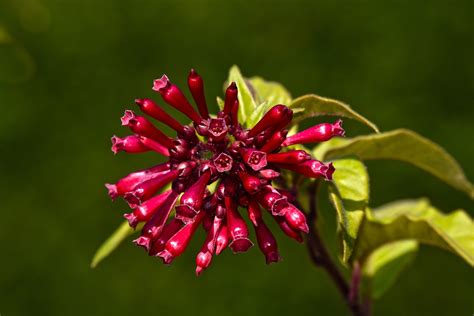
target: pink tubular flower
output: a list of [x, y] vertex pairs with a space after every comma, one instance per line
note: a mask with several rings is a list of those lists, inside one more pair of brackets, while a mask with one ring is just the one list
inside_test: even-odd
[[139, 223], [144, 223], [141, 234], [134, 242], [147, 250], [149, 255], [161, 258], [167, 265], [184, 252], [198, 227], [202, 226], [208, 233], [196, 257], [196, 274], [199, 275], [210, 266], [214, 256], [229, 248], [235, 253], [248, 251], [253, 245], [246, 222], [241, 215], [247, 215], [255, 229], [257, 243], [267, 263], [278, 262], [280, 258], [275, 237], [263, 220], [261, 208], [268, 211], [268, 216], [273, 217], [284, 234], [299, 242], [303, 241], [303, 234], [309, 232], [305, 214], [296, 207], [297, 191], [274, 186], [274, 181], [280, 185], [285, 183], [286, 169], [305, 177], [331, 179], [334, 171], [333, 165], [316, 160], [306, 151], [286, 148], [291, 145], [325, 141], [335, 136], [344, 136], [344, 131], [339, 120], [332, 124], [320, 124], [289, 137], [287, 128], [293, 117], [293, 111], [283, 104], [274, 105], [253, 127], [247, 129], [238, 117], [239, 103], [237, 84], [233, 82], [226, 89], [223, 110], [215, 115], [210, 115], [206, 101], [203, 80], [194, 69], [190, 71], [187, 83], [195, 104], [196, 110], [177, 86], [171, 83], [166, 75], [154, 81], [152, 89], [159, 93], [164, 101], [187, 116], [193, 122], [183, 125], [151, 99], [136, 99], [135, 102], [144, 115], [172, 128], [177, 134], [171, 139], [146, 118], [127, 110], [122, 118], [122, 125], [129, 127], [133, 134], [122, 138], [116, 136], [112, 137], [112, 151], [131, 153], [155, 152], [166, 158], [167, 162], [132, 173], [113, 184], [105, 184], [111, 198], [123, 197], [133, 210], [124, 215], [133, 229]]
[[342, 127], [342, 120], [337, 120], [334, 124], [326, 123], [320, 124], [300, 132], [287, 138], [283, 143], [283, 146], [287, 146], [297, 144], [301, 144], [317, 142], [323, 142], [328, 140], [335, 136], [344, 136], [345, 133]]

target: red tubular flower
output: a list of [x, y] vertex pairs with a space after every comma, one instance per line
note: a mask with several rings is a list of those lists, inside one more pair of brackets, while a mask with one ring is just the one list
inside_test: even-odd
[[149, 252], [149, 256], [157, 256], [157, 254], [163, 251], [168, 240], [178, 232], [183, 226], [183, 224], [181, 220], [174, 218], [169, 222], [164, 226], [161, 233], [157, 238], [153, 239]]
[[201, 118], [193, 108], [179, 88], [171, 83], [166, 75], [163, 75], [162, 78], [154, 80], [153, 89], [154, 90], [160, 93], [164, 101], [177, 109], [187, 116], [197, 124], [201, 121]]
[[136, 99], [135, 102], [140, 108], [142, 112], [167, 125], [176, 131], [180, 133], [184, 133], [184, 126], [168, 114], [160, 107], [156, 103], [150, 99]]
[[258, 176], [253, 176], [246, 172], [242, 171], [237, 173], [242, 182], [242, 184], [244, 188], [249, 194], [253, 194], [259, 192], [263, 184], [261, 178], [257, 177]]
[[[281, 104], [273, 106], [250, 130], [238, 118], [239, 105], [237, 84], [231, 83], [226, 90], [223, 110], [216, 115], [209, 115], [202, 78], [192, 69], [188, 78], [188, 85], [198, 110], [194, 109], [179, 88], [170, 82], [166, 76], [154, 81], [153, 89], [161, 95], [164, 101], [183, 113], [193, 121], [183, 125], [150, 99], [136, 99], [136, 103], [144, 114], [170, 127], [177, 132], [174, 138], [170, 138], [154, 126], [151, 121], [128, 110], [122, 118], [122, 125], [128, 126], [135, 135], [112, 138], [112, 149], [115, 153], [122, 151], [129, 153], [156, 152], [166, 157], [168, 162], [132, 173], [113, 184], [106, 184], [111, 199], [122, 196], [133, 210], [124, 216], [132, 227], [144, 221], [141, 235], [133, 241], [147, 250], [149, 255], [162, 258], [165, 263], [170, 263], [185, 250], [199, 225], [207, 231], [207, 236], [196, 258], [196, 275], [200, 274], [211, 265], [214, 254], [218, 255], [228, 247], [235, 252], [246, 252], [253, 244], [249, 238], [249, 232], [245, 221], [239, 212], [239, 208], [247, 209], [247, 215], [255, 228], [258, 244], [268, 263], [276, 262], [280, 259], [275, 238], [263, 221], [260, 206], [267, 210], [276, 221], [284, 234], [302, 243], [302, 234], [308, 231], [305, 214], [295, 207], [298, 190], [290, 191], [272, 186], [274, 181], [284, 185], [286, 173], [279, 173], [281, 167], [309, 177], [331, 179], [335, 167], [330, 163], [326, 164], [311, 158], [310, 154], [302, 150], [282, 150], [285, 146], [321, 141], [344, 134], [340, 120], [333, 124], [321, 124], [287, 138], [287, 128], [294, 115], [289, 108]], [[171, 184], [171, 189], [159, 192], [166, 184]], [[171, 216], [174, 207], [175, 215]]]
[[150, 244], [152, 240], [157, 238], [161, 233], [163, 228], [170, 213], [176, 202], [178, 195], [176, 192], [172, 191], [172, 192], [159, 207], [154, 213], [152, 217], [147, 221], [142, 230], [141, 236], [133, 241], [138, 245], [142, 247], [149, 251], [150, 249]]
[[226, 90], [226, 94], [224, 104], [223, 112], [227, 114], [230, 114], [234, 105], [235, 101], [237, 100], [238, 92], [237, 87], [235, 82], [232, 82]]
[[342, 127], [342, 120], [337, 120], [334, 124], [326, 123], [320, 124], [307, 129], [289, 137], [283, 142], [283, 146], [288, 146], [296, 144], [301, 144], [319, 142], [323, 142], [328, 140], [335, 136], [344, 136], [344, 130]]
[[283, 131], [279, 131], [273, 134], [268, 141], [264, 144], [260, 150], [267, 153], [270, 153], [278, 149], [282, 144], [288, 132], [289, 131], [284, 130]]
[[132, 173], [121, 179], [115, 184], [105, 184], [105, 185], [109, 192], [109, 196], [114, 199], [118, 196], [122, 196], [131, 191], [138, 185], [146, 181], [156, 177], [162, 173], [170, 169], [170, 163], [163, 163], [147, 169], [142, 170]]
[[223, 223], [217, 237], [216, 242], [216, 255], [218, 255], [228, 246], [229, 242], [229, 233], [228, 228], [226, 223]]
[[270, 180], [278, 178], [280, 175], [280, 173], [274, 170], [270, 169], [263, 169], [259, 171], [259, 174], [265, 179]]
[[270, 163], [297, 164], [298, 164], [310, 159], [311, 159], [311, 155], [310, 155], [303, 150], [294, 150], [296, 151], [291, 151], [279, 153], [271, 154], [267, 155], [267, 161]]
[[247, 250], [254, 245], [248, 238], [249, 234], [246, 223], [241, 216], [238, 211], [235, 203], [231, 197], [225, 197], [225, 203], [229, 233], [232, 239], [232, 241], [229, 246], [233, 251], [235, 253], [248, 251]]
[[152, 150], [164, 156], [169, 157], [169, 152], [168, 148], [153, 140], [142, 136], [139, 136], [141, 143]]
[[151, 198], [135, 208], [132, 213], [124, 214], [124, 218], [126, 218], [129, 223], [131, 227], [135, 228], [138, 223], [141, 222], [148, 221], [151, 217], [165, 202], [172, 192], [172, 190], [170, 190]]
[[278, 250], [277, 243], [275, 238], [269, 229], [261, 219], [258, 225], [254, 226], [256, 234], [259, 247], [266, 259], [266, 263], [268, 264], [272, 263], [277, 262], [281, 259]]
[[276, 105], [270, 109], [256, 125], [251, 129], [249, 133], [249, 137], [253, 137], [257, 135], [261, 132], [268, 128], [273, 128], [278, 131], [284, 128], [291, 121], [292, 117], [292, 110], [285, 106], [280, 104], [281, 105]]
[[328, 180], [332, 180], [332, 176], [335, 170], [333, 163], [325, 164], [317, 160], [309, 160], [302, 163], [296, 165], [286, 164], [278, 164], [280, 167], [294, 171], [303, 175], [307, 177], [314, 178], [320, 178], [322, 177]]
[[266, 153], [252, 149], [244, 148], [240, 148], [240, 150], [239, 151], [245, 163], [249, 166], [254, 170], [257, 171], [263, 168], [267, 165], [267, 160]]
[[286, 211], [284, 215], [286, 221], [293, 230], [301, 231], [308, 234], [309, 228], [306, 222], [306, 218], [304, 214], [298, 209], [292, 205], [290, 203], [289, 206]]
[[259, 224], [262, 220], [262, 216], [260, 208], [258, 204], [255, 200], [250, 200], [248, 203], [248, 214], [249, 218], [254, 226], [258, 226]]
[[133, 132], [142, 136], [147, 137], [153, 139], [164, 146], [168, 148], [172, 147], [172, 140], [160, 131], [151, 123], [145, 118], [141, 116], [137, 116], [134, 112], [130, 110], [126, 110], [124, 115], [121, 119], [122, 125], [130, 127]]
[[158, 176], [149, 180], [143, 182], [134, 187], [133, 191], [128, 192], [124, 194], [124, 199], [132, 206], [141, 204], [141, 202], [146, 200], [153, 196], [159, 190], [172, 181], [177, 178], [178, 174], [178, 170], [170, 170], [162, 173]]
[[129, 153], [140, 153], [150, 151], [151, 149], [143, 144], [140, 140], [140, 137], [136, 135], [132, 135], [121, 138], [114, 135], [111, 139], [112, 143], [112, 147], [111, 149], [116, 155], [119, 151], [123, 151]]
[[204, 195], [207, 184], [209, 181], [211, 176], [211, 172], [207, 171], [183, 194], [180, 200], [181, 204], [176, 207], [176, 217], [180, 219], [185, 223], [192, 221], [198, 212], [199, 212], [204, 199]]
[[289, 237], [301, 243], [302, 241], [303, 243], [303, 238], [301, 235], [300, 231], [292, 229], [284, 217], [277, 216], [279, 217], [274, 217], [274, 218], [277, 222], [284, 233]]
[[288, 204], [287, 198], [280, 194], [277, 190], [270, 186], [267, 186], [256, 195], [257, 200], [263, 207], [271, 212], [275, 216], [280, 216], [284, 215], [285, 211], [287, 210]]
[[197, 72], [192, 68], [188, 77], [188, 86], [195, 101], [197, 105], [200, 115], [205, 119], [209, 119], [209, 114], [204, 91], [204, 84], [202, 79]]
[[166, 242], [164, 249], [156, 255], [162, 258], [165, 264], [169, 264], [178, 256], [182, 254], [188, 245], [194, 233], [198, 227], [204, 217], [204, 213], [199, 213], [196, 217], [195, 221], [188, 223]]
[[216, 242], [220, 228], [222, 224], [222, 219], [216, 216], [209, 230], [205, 241], [201, 249], [196, 258], [196, 275], [200, 275], [204, 269], [207, 269], [211, 263], [213, 254], [214, 254], [216, 246]]

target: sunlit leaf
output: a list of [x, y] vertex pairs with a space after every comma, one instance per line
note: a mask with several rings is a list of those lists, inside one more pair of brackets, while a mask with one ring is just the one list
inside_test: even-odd
[[366, 209], [366, 214], [361, 224], [350, 260], [363, 262], [372, 252], [381, 246], [394, 241], [409, 239], [414, 239], [421, 243], [437, 246], [457, 254], [472, 266], [474, 265], [474, 223], [465, 211], [457, 210], [449, 214], [444, 214], [435, 208], [425, 199], [418, 200], [404, 200], [391, 203], [370, 211]]
[[105, 240], [95, 253], [91, 263], [91, 267], [94, 268], [103, 260], [113, 252], [128, 236], [132, 235], [135, 231], [130, 227], [128, 222], [125, 221]]
[[329, 192], [331, 201], [337, 212], [338, 225], [342, 241], [342, 251], [341, 260], [346, 263], [352, 252], [354, 246], [354, 242], [357, 237], [359, 227], [369, 200], [369, 178], [366, 168], [361, 161], [351, 158], [337, 160], [333, 162], [336, 170], [333, 176], [333, 186], [331, 186]]
[[271, 81], [267, 81], [260, 77], [257, 76], [250, 78], [249, 77], [248, 81], [251, 85], [255, 91], [257, 103], [261, 103], [265, 102], [272, 106], [278, 104], [290, 105], [292, 99], [290, 94], [288, 90], [280, 83]]
[[289, 107], [292, 108], [302, 108], [305, 110], [294, 114], [294, 117], [292, 123], [296, 124], [305, 119], [312, 117], [329, 115], [332, 116], [344, 117], [358, 121], [366, 125], [376, 132], [378, 133], [379, 131], [376, 125], [353, 110], [350, 106], [339, 101], [327, 98], [312, 94], [313, 95], [305, 95], [293, 100]]
[[373, 298], [380, 298], [395, 282], [397, 278], [404, 268], [412, 262], [415, 257], [418, 250], [418, 242], [414, 240], [404, 240], [388, 243], [378, 248], [369, 255], [362, 268], [363, 284]]
[[363, 160], [386, 159], [399, 160], [411, 164], [428, 172], [442, 180], [453, 187], [466, 193], [472, 198], [474, 198], [474, 189], [473, 184], [468, 181], [463, 171], [455, 159], [440, 146], [412, 131], [403, 129], [383, 133], [367, 135], [341, 141], [339, 144], [333, 144], [333, 148], [327, 150], [325, 157], [327, 159], [355, 155]]

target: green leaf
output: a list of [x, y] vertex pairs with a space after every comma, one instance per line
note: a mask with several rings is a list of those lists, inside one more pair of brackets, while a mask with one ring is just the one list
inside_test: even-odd
[[238, 90], [239, 110], [238, 114], [239, 118], [239, 121], [244, 123], [248, 128], [247, 121], [250, 116], [255, 110], [257, 106], [251, 90], [247, 84], [245, 79], [242, 75], [238, 67], [235, 65], [231, 67], [229, 72], [228, 83], [235, 82], [237, 86]]
[[332, 185], [329, 190], [330, 199], [336, 210], [338, 222], [338, 227], [342, 243], [342, 252], [341, 259], [345, 264], [351, 255], [354, 246], [354, 242], [357, 237], [359, 227], [369, 200], [369, 178], [366, 168], [362, 162], [356, 159], [349, 158], [337, 160], [333, 162], [336, 170], [333, 176], [333, 180]]
[[299, 97], [292, 102], [289, 107], [292, 108], [304, 108], [305, 110], [294, 114], [293, 123], [294, 125], [307, 118], [326, 115], [344, 117], [358, 121], [366, 125], [376, 132], [379, 132], [377, 126], [350, 108], [350, 106], [339, 101], [312, 94]]
[[474, 265], [474, 223], [465, 211], [457, 210], [449, 214], [444, 214], [435, 208], [425, 199], [418, 200], [407, 200], [394, 202], [378, 208], [372, 211], [366, 209], [366, 215], [361, 223], [353, 252], [350, 260], [364, 262], [375, 249], [390, 242], [407, 239], [413, 239], [419, 242], [439, 247], [453, 252], [461, 257], [472, 266]]
[[113, 252], [128, 236], [132, 235], [136, 231], [128, 225], [130, 224], [126, 220], [113, 232], [97, 250], [94, 255], [91, 263], [91, 267], [94, 268], [103, 260]]
[[269, 106], [273, 106], [279, 104], [289, 105], [292, 99], [290, 94], [288, 90], [280, 83], [271, 81], [267, 81], [260, 77], [256, 76], [255, 77], [249, 78], [248, 81], [251, 85], [255, 91], [257, 103], [262, 103], [266, 102]]
[[217, 103], [219, 107], [220, 110], [222, 111], [224, 107], [224, 102], [225, 104], [224, 100], [223, 100], [219, 97], [217, 97]]
[[362, 268], [363, 282], [363, 287], [367, 289], [371, 296], [376, 299], [381, 297], [395, 282], [397, 278], [404, 268], [412, 262], [415, 257], [418, 250], [418, 243], [414, 240], [403, 240], [394, 242], [388, 243], [378, 248], [369, 255]]
[[398, 160], [409, 163], [437, 177], [453, 187], [466, 193], [472, 198], [474, 198], [474, 185], [468, 181], [463, 171], [455, 159], [440, 146], [412, 131], [403, 129], [399, 129], [393, 131], [377, 134], [362, 136], [347, 140], [340, 143], [327, 151], [325, 157], [328, 159], [353, 155], [358, 156], [361, 160], [384, 159]]

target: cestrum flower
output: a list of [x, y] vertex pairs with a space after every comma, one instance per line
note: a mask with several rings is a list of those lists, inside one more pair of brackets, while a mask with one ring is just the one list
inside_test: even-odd
[[[235, 253], [247, 251], [253, 244], [249, 237], [249, 230], [240, 210], [246, 209], [248, 217], [255, 229], [256, 241], [268, 264], [280, 260], [276, 239], [263, 220], [262, 209], [266, 210], [286, 235], [302, 243], [302, 233], [308, 232], [305, 214], [294, 205], [294, 194], [273, 184], [282, 180], [282, 169], [286, 169], [310, 178], [323, 178], [331, 181], [334, 170], [332, 163], [325, 164], [313, 158], [303, 150], [290, 149], [293, 145], [326, 141], [332, 137], [344, 135], [340, 119], [333, 124], [320, 124], [288, 137], [286, 128], [292, 120], [293, 112], [286, 105], [278, 104], [269, 109], [256, 125], [249, 129], [244, 128], [238, 121], [239, 102], [237, 85], [232, 82], [226, 90], [223, 109], [215, 117], [209, 114], [204, 91], [203, 79], [192, 69], [188, 78], [188, 86], [196, 104], [197, 112], [179, 88], [164, 75], [153, 82], [153, 90], [160, 94], [164, 101], [184, 114], [191, 120], [191, 124], [183, 125], [165, 111], [151, 99], [136, 99], [135, 103], [146, 117], [127, 109], [121, 120], [123, 126], [127, 126], [133, 134], [122, 138], [112, 136], [112, 151], [134, 153], [153, 151], [167, 158], [167, 162], [130, 174], [113, 184], [106, 184], [110, 197], [114, 199], [120, 196], [127, 201], [132, 211], [124, 215], [133, 229], [140, 223], [144, 223], [141, 234], [134, 242], [145, 249], [149, 255], [158, 257], [168, 264], [184, 252], [195, 232], [201, 225], [208, 234], [196, 258], [196, 274], [198, 275], [211, 264], [214, 255], [219, 254], [228, 247]], [[158, 129], [147, 117], [166, 125], [176, 131], [176, 138], [171, 138]], [[160, 193], [158, 192], [170, 183], [172, 188]]]

